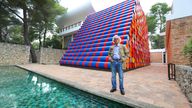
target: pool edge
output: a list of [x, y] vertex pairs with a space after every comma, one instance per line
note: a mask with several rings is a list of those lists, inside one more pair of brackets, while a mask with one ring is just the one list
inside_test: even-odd
[[49, 75], [45, 73], [39, 72], [34, 71], [21, 66], [22, 65], [13, 65], [15, 66], [22, 69], [32, 72], [36, 73], [37, 74], [41, 75], [48, 78], [59, 82], [70, 86], [83, 91], [100, 97], [105, 98], [109, 100], [114, 101], [119, 103], [124, 104], [131, 107], [138, 108], [161, 108], [161, 107], [151, 104], [138, 101], [136, 101], [132, 99], [127, 98], [127, 97], [118, 96], [111, 94], [113, 93], [108, 93], [101, 91], [97, 91], [91, 88], [87, 87], [86, 88], [80, 84], [78, 84], [74, 82], [72, 82], [68, 80], [62, 79]]

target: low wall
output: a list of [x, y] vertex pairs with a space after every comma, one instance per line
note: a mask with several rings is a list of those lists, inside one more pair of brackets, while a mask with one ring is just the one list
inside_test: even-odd
[[187, 97], [192, 104], [192, 67], [180, 65], [176, 65], [176, 80], [180, 87], [182, 91]]
[[151, 63], [162, 63], [163, 59], [162, 61], [162, 55], [163, 57], [162, 52], [150, 52], [150, 59]]
[[0, 65], [12, 65], [21, 64], [25, 64], [29, 63], [30, 48], [29, 46], [21, 45], [14, 44], [4, 43], [0, 43]]
[[58, 49], [46, 48], [41, 48], [39, 55], [39, 60], [40, 58], [39, 63], [42, 64], [59, 64], [59, 60], [60, 60], [65, 51], [63, 50]]

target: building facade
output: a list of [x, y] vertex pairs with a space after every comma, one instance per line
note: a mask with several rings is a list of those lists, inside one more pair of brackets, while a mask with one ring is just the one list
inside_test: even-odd
[[[183, 53], [183, 49], [185, 45], [192, 36], [192, 10], [191, 6], [192, 2], [191, 0], [174, 0], [173, 3], [172, 10], [172, 14], [168, 16], [167, 15], [166, 30], [166, 40], [165, 38], [166, 43], [167, 61], [167, 63], [181, 64], [186, 65], [184, 64], [188, 64], [188, 60], [186, 58]], [[181, 7], [182, 5], [182, 9]]]
[[62, 47], [63, 49], [67, 49], [69, 45], [73, 40], [76, 35], [77, 32], [80, 28], [83, 22], [89, 14], [95, 13], [95, 11], [92, 5], [91, 1], [88, 1], [83, 4], [79, 6], [74, 9], [67, 11], [67, 13], [63, 15], [57, 17], [56, 19], [56, 23], [59, 28], [60, 28], [59, 32], [59, 36], [63, 37], [62, 38]]

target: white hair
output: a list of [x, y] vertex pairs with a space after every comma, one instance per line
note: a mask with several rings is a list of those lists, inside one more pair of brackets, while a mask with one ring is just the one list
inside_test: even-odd
[[121, 38], [117, 35], [114, 35], [112, 40], [114, 43], [114, 39], [117, 38], [119, 39], [119, 44], [121, 42]]

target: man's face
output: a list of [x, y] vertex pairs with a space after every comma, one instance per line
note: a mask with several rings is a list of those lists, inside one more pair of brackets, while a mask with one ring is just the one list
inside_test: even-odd
[[114, 38], [114, 43], [117, 44], [119, 43], [119, 38]]

